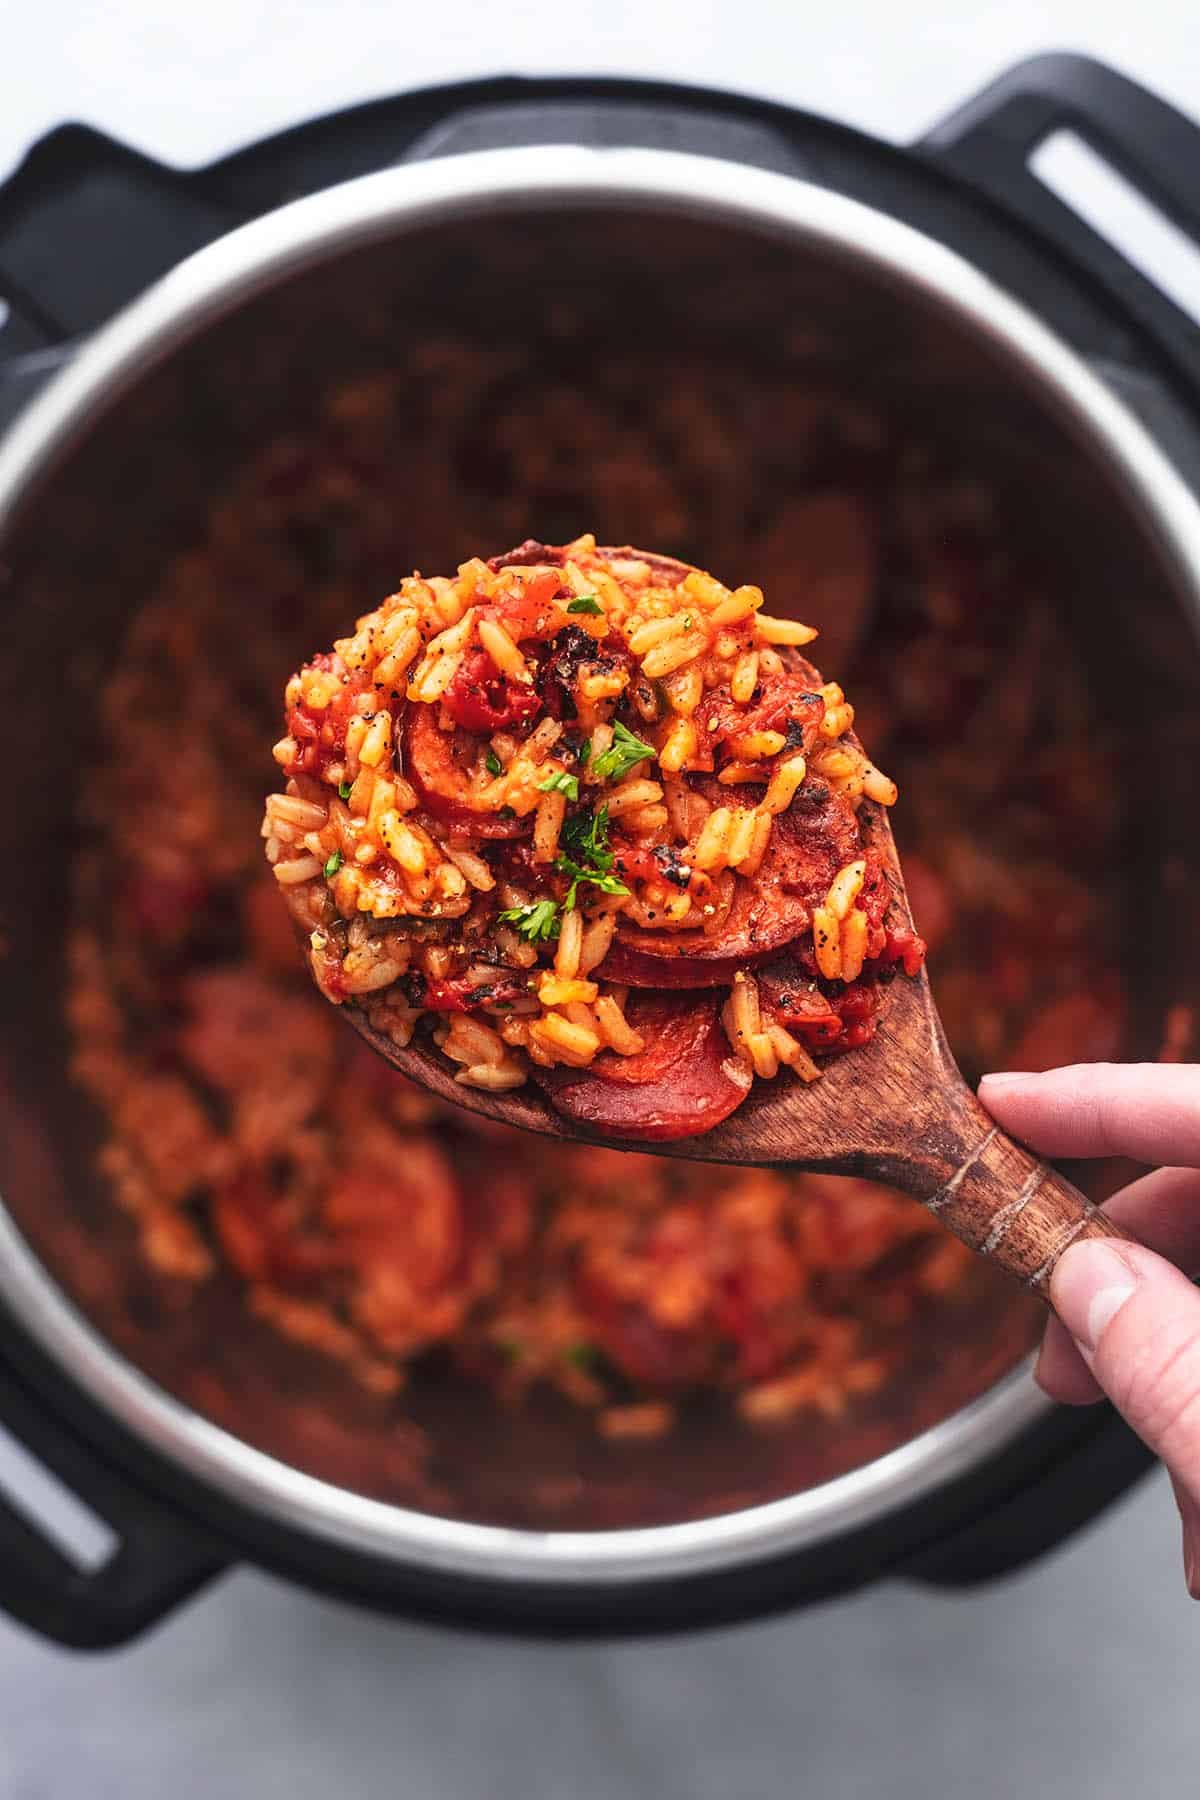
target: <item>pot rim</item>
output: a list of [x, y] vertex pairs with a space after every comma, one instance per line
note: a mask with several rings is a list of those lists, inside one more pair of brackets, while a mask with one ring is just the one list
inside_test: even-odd
[[[483, 151], [378, 172], [297, 201], [223, 237], [180, 264], [102, 328], [20, 417], [0, 447], [0, 535], [48, 467], [88, 429], [91, 417], [213, 320], [290, 273], [358, 246], [438, 223], [489, 213], [575, 208], [672, 212], [808, 243], [921, 296], [965, 326], [1056, 406], [1064, 422], [1118, 473], [1143, 525], [1200, 620], [1200, 505], [1138, 421], [1047, 326], [956, 253], [872, 207], [805, 181], [699, 155], [655, 150], [554, 145]], [[731, 1513], [671, 1525], [590, 1532], [542, 1532], [457, 1521], [374, 1500], [301, 1472], [232, 1436], [182, 1405], [108, 1344], [56, 1284], [0, 1202], [0, 1295], [30, 1334], [94, 1401], [161, 1455], [228, 1499], [290, 1527], [357, 1551], [483, 1582], [604, 1585], [700, 1575], [794, 1552], [869, 1525], [973, 1468], [1051, 1410], [1026, 1360], [974, 1402], [882, 1457], [813, 1489]]]

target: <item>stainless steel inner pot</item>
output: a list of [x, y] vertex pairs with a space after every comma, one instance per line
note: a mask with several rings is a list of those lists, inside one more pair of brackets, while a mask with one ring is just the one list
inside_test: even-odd
[[[89, 1174], [90, 1121], [65, 1079], [59, 1012], [71, 766], [89, 750], [88, 687], [115, 651], [121, 624], [171, 554], [194, 539], [226, 471], [277, 430], [303, 425], [315, 394], [334, 379], [394, 365], [445, 318], [487, 346], [552, 335], [555, 291], [570, 291], [581, 326], [565, 349], [584, 371], [613, 342], [685, 341], [838, 384], [980, 473], [1051, 575], [1090, 669], [1112, 703], [1144, 708], [1148, 769], [1131, 857], [1137, 854], [1159, 929], [1139, 947], [1142, 995], [1131, 1048], [1152, 1054], [1165, 1005], [1200, 986], [1175, 949], [1194, 856], [1180, 810], [1188, 788], [1182, 763], [1200, 684], [1200, 510], [1151, 439], [1068, 348], [958, 257], [881, 214], [816, 187], [717, 161], [653, 151], [549, 149], [490, 152], [388, 171], [300, 202], [227, 237], [176, 270], [97, 336], [24, 417], [0, 449], [0, 572], [10, 644], [0, 722], [10, 772], [9, 889], [0, 1076], [0, 1291], [20, 1320], [93, 1400], [203, 1483], [288, 1525], [384, 1557], [490, 1581], [621, 1583], [724, 1568], [824, 1541], [921, 1497], [1004, 1445], [1045, 1410], [1024, 1361], [1028, 1313], [988, 1287], [965, 1338], [931, 1343], [891, 1409], [846, 1440], [805, 1423], [756, 1444], [712, 1419], [669, 1447], [597, 1450], [576, 1419], [496, 1420], [478, 1397], [449, 1387], [422, 1420], [440, 1443], [437, 1486], [420, 1489], [406, 1472], [401, 1430], [333, 1372], [281, 1346], [247, 1320], [231, 1290], [182, 1309], [140, 1267], [127, 1230]], [[400, 519], [404, 561], [434, 567], [477, 543], [465, 491], [456, 542], [443, 546], [428, 518]], [[673, 548], [720, 568], [738, 539], [716, 491], [705, 540]], [[526, 1470], [559, 1480], [560, 1512], [533, 1519], [520, 1502]], [[590, 519], [585, 467], [564, 476], [564, 525], [575, 530]]]

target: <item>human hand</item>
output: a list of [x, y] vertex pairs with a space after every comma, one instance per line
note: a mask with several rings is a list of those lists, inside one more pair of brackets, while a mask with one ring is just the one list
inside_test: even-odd
[[1200, 1067], [1184, 1065], [1092, 1065], [1071, 1066], [1042, 1074], [1003, 1074], [984, 1077], [979, 1098], [1004, 1129], [1046, 1157], [1122, 1156], [1158, 1166], [1106, 1202], [1105, 1211], [1139, 1238], [1137, 1245], [1115, 1240], [1090, 1241], [1069, 1246], [1052, 1274], [1050, 1292], [1056, 1316], [1048, 1322], [1036, 1370], [1037, 1380], [1054, 1399], [1070, 1404], [1087, 1404], [1107, 1395], [1141, 1438], [1161, 1457], [1169, 1472], [1183, 1524], [1184, 1567], [1189, 1593], [1200, 1599], [1200, 1294], [1187, 1277], [1200, 1269]]

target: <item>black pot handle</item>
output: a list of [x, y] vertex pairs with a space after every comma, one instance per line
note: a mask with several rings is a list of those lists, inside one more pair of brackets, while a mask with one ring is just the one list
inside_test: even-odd
[[1095, 1519], [1157, 1464], [1155, 1457], [1110, 1407], [1104, 1407], [1099, 1420], [1085, 1412], [1079, 1422], [1079, 1434], [1071, 1448], [1064, 1445], [1064, 1421], [1060, 1418], [1044, 1434], [1046, 1447], [1039, 1467], [1026, 1471], [1006, 1496], [989, 1495], [983, 1515], [939, 1540], [905, 1564], [902, 1574], [924, 1584], [949, 1588], [974, 1587], [1017, 1571], [1056, 1548]]
[[82, 1568], [33, 1522], [29, 1515], [0, 1491], [0, 1608], [43, 1636], [75, 1649], [101, 1649], [123, 1644], [158, 1621], [227, 1566], [230, 1554], [214, 1539], [119, 1474], [59, 1422], [42, 1401], [0, 1359], [0, 1420], [34, 1457], [112, 1530], [116, 1546], [98, 1568]]
[[1139, 84], [1096, 61], [1076, 54], [1049, 54], [1021, 62], [948, 117], [920, 142], [917, 149], [945, 170], [987, 194], [1070, 255], [1149, 333], [1189, 383], [1200, 388], [1200, 326], [1040, 180], [1028, 165], [1034, 150], [1056, 129], [1071, 129], [1200, 247], [1200, 126]]

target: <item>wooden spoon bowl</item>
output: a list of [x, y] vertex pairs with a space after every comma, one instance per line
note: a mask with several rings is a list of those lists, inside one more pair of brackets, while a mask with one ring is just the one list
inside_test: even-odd
[[[1126, 1235], [1056, 1170], [1005, 1135], [984, 1110], [963, 1077], [950, 1050], [924, 970], [916, 979], [897, 978], [886, 993], [877, 1034], [868, 1045], [827, 1062], [821, 1080], [805, 1086], [783, 1071], [772, 1081], [756, 1080], [745, 1102], [722, 1123], [706, 1133], [653, 1145], [655, 1153], [714, 1163], [809, 1170], [863, 1177], [888, 1183], [916, 1197], [967, 1245], [1044, 1296], [1055, 1264], [1068, 1245], [1083, 1238], [1120, 1238]], [[358, 1034], [397, 1071], [447, 1101], [501, 1123], [553, 1137], [627, 1149], [646, 1149], [559, 1115], [534, 1085], [506, 1093], [488, 1093], [456, 1082], [451, 1065], [433, 1047], [415, 1042], [404, 1049], [373, 1029], [356, 1006], [346, 1014]], [[898, 919], [912, 923], [896, 848], [885, 808], [864, 807], [873, 844], [888, 870]]]

